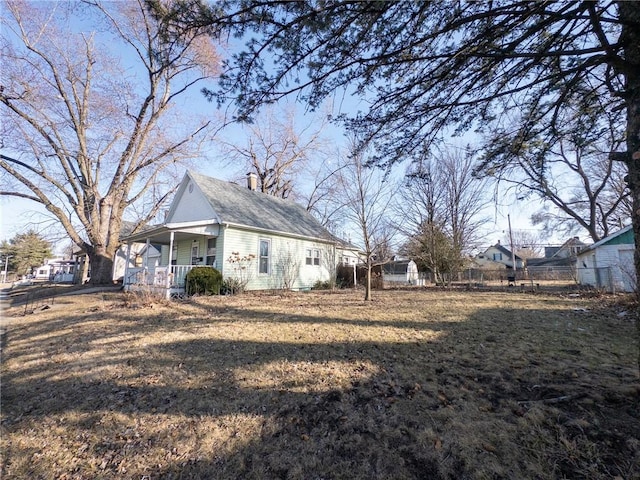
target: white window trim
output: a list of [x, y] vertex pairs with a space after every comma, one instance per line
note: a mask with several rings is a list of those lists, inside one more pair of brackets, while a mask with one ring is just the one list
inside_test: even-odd
[[319, 267], [321, 263], [321, 254], [319, 248], [305, 248], [305, 266], [312, 266]]
[[[271, 239], [267, 238], [260, 238], [258, 244], [258, 275], [267, 276], [271, 275], [271, 265], [272, 247], [272, 243]], [[262, 242], [266, 242], [268, 246], [268, 253], [266, 257], [267, 259], [267, 272], [261, 272], [261, 265], [262, 261], [261, 248]]]

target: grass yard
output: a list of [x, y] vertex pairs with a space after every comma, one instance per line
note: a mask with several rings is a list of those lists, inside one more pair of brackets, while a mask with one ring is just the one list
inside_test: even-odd
[[640, 392], [637, 363], [637, 342], [631, 304], [622, 297], [584, 297], [519, 293], [406, 290], [375, 292], [373, 303], [362, 302], [362, 293], [286, 293], [201, 298], [188, 302], [150, 304], [120, 293], [59, 297], [49, 309], [23, 316], [23, 306], [3, 312], [6, 332], [2, 339], [1, 444], [0, 476], [4, 479], [464, 479], [640, 479]]

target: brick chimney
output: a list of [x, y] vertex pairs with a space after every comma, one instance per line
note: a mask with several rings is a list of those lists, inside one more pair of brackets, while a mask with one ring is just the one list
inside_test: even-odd
[[257, 176], [255, 173], [251, 172], [247, 174], [247, 186], [250, 190], [255, 191], [256, 191], [257, 187]]

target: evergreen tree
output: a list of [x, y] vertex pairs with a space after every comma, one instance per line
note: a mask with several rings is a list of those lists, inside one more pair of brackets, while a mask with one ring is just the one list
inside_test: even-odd
[[0, 246], [3, 258], [9, 257], [8, 270], [16, 273], [19, 275], [25, 275], [31, 273], [31, 270], [43, 264], [44, 260], [52, 257], [52, 245], [43, 236], [32, 230], [30, 230], [25, 233], [18, 234], [7, 242], [4, 240]]

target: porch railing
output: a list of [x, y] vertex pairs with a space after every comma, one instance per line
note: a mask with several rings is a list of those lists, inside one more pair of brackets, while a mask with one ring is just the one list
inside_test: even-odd
[[197, 265], [172, 265], [168, 266], [148, 268], [138, 267], [129, 269], [127, 277], [125, 280], [125, 285], [146, 285], [163, 286], [169, 288], [173, 287], [184, 288], [185, 284], [185, 278], [188, 272]]

